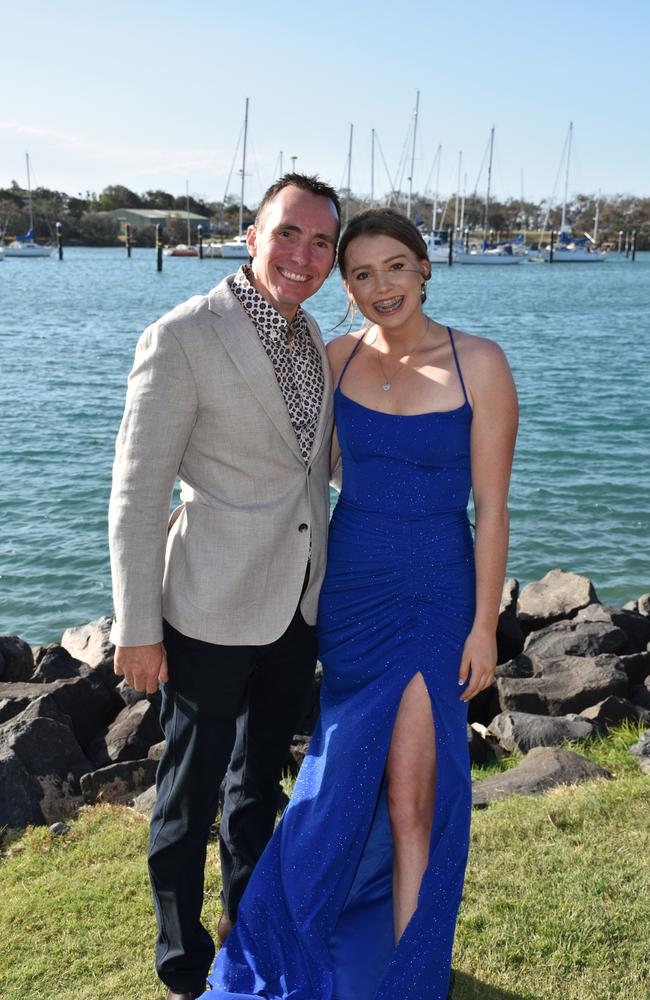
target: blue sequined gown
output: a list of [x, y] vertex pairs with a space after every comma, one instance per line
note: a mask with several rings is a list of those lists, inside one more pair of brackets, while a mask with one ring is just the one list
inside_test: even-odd
[[[327, 571], [321, 594], [318, 626], [323, 675], [320, 718], [289, 804], [249, 883], [233, 930], [217, 958], [205, 997], [216, 1000], [445, 1000], [448, 994], [452, 944], [467, 859], [471, 805], [471, 788], [466, 731], [467, 704], [459, 699], [458, 671], [463, 644], [473, 621], [475, 594], [473, 547], [467, 513], [470, 485], [470, 433], [472, 414], [450, 329], [449, 334], [465, 401], [458, 409], [401, 417], [369, 409], [345, 396], [341, 386], [352, 352], [335, 391], [335, 414], [343, 461], [343, 489], [331, 521]], [[430, 695], [437, 751], [436, 794], [428, 865], [422, 881], [417, 910], [395, 947], [392, 910], [392, 848], [384, 772], [393, 727], [403, 690], [419, 670]]]

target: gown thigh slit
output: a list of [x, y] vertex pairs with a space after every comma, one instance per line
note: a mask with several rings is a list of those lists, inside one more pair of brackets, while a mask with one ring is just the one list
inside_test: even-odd
[[[472, 411], [468, 400], [455, 410], [400, 417], [369, 409], [342, 394], [341, 379], [335, 391], [335, 413], [343, 460], [343, 489], [331, 519], [327, 570], [321, 593], [318, 620], [319, 655], [322, 662], [321, 712], [289, 804], [249, 882], [232, 931], [215, 962], [205, 1000], [447, 1000], [452, 946], [469, 845], [471, 787], [466, 728], [468, 703], [461, 701], [458, 674], [464, 643], [474, 618], [475, 584], [473, 545], [467, 511], [470, 487], [470, 434]], [[396, 945], [394, 937], [392, 873], [394, 852], [387, 798], [386, 766], [397, 715], [406, 686], [420, 672], [430, 699], [436, 754], [435, 794], [427, 865], [421, 881], [417, 907]]]

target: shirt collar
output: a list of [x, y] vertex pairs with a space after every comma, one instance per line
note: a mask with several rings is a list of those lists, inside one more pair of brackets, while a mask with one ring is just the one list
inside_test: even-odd
[[252, 281], [253, 272], [249, 263], [241, 265], [234, 277], [231, 286], [233, 292], [253, 322], [256, 327], [263, 326], [266, 333], [272, 336], [281, 336], [286, 340], [289, 333], [294, 335], [305, 330], [307, 326], [304, 312], [299, 305], [292, 322], [287, 321], [275, 308], [255, 287]]

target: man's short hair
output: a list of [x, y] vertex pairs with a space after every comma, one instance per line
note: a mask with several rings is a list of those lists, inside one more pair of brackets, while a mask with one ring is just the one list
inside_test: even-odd
[[335, 190], [329, 185], [319, 179], [317, 175], [312, 175], [290, 172], [283, 175], [267, 189], [262, 198], [258, 207], [255, 218], [255, 225], [259, 227], [261, 217], [266, 206], [270, 202], [278, 195], [280, 191], [289, 186], [293, 186], [317, 196], [325, 197], [333, 203], [337, 215], [340, 232], [341, 214], [341, 207], [339, 198]]

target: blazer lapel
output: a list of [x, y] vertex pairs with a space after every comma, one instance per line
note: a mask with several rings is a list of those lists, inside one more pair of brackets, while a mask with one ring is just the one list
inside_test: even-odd
[[332, 393], [333, 389], [330, 366], [323, 341], [316, 323], [311, 316], [307, 314], [307, 321], [310, 335], [320, 354], [324, 373], [324, 388], [321, 409], [311, 453], [312, 460], [318, 452], [326, 432], [331, 429], [332, 401]]
[[302, 456], [295, 432], [271, 362], [261, 342], [254, 326], [229, 288], [228, 280], [226, 279], [208, 294], [208, 310], [222, 321], [218, 325], [219, 338], [242, 376], [289, 447], [302, 460]]

